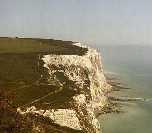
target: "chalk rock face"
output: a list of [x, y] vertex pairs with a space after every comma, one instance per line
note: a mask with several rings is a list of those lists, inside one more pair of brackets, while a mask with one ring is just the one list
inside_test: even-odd
[[[88, 53], [82, 56], [76, 55], [46, 55], [42, 58], [45, 63], [44, 68], [45, 66], [48, 70], [51, 78], [57, 73], [62, 73], [60, 74], [66, 77], [70, 80], [75, 82], [76, 87], [77, 87], [82, 91], [86, 90], [85, 91], [84, 93], [85, 93], [87, 89], [89, 93], [86, 95], [90, 95], [89, 98], [90, 99], [97, 99], [102, 95], [104, 91], [108, 91], [108, 90], [110, 87], [107, 83], [105, 78], [104, 75], [101, 61], [101, 57], [99, 53], [94, 49], [90, 48], [88, 48]], [[81, 44], [77, 43], [73, 45], [79, 45]], [[61, 83], [62, 84], [63, 84], [62, 80]], [[77, 88], [72, 88], [75, 89]]]
[[45, 110], [37, 110], [35, 106], [32, 106], [28, 108], [27, 109], [26, 111], [22, 111], [19, 107], [18, 110], [19, 113], [25, 115], [23, 114], [30, 113], [37, 114], [41, 115], [45, 117], [48, 117], [54, 121], [54, 123], [60, 124], [62, 126], [66, 126], [77, 130], [81, 130], [81, 129], [78, 118], [77, 119], [76, 112], [74, 110], [66, 109], [61, 109], [53, 110], [55, 109]]
[[[54, 121], [55, 123], [75, 129], [79, 130], [83, 130], [86, 133], [98, 133], [100, 129], [100, 125], [98, 121], [95, 116], [94, 111], [98, 109], [103, 108], [107, 103], [107, 98], [105, 95], [109, 90], [111, 88], [110, 85], [108, 85], [104, 76], [103, 69], [101, 61], [101, 56], [95, 49], [89, 48], [86, 54], [79, 56], [81, 55], [57, 55], [53, 54], [43, 55], [42, 59], [44, 63], [44, 67], [48, 70], [49, 75], [48, 82], [58, 84], [58, 85], [60, 89], [59, 90], [55, 90], [54, 93], [55, 94], [59, 93], [63, 91], [72, 91], [73, 96], [72, 94], [71, 96], [68, 100], [68, 105], [67, 109], [59, 109], [61, 108], [54, 110], [55, 109], [45, 110], [38, 110], [34, 107], [33, 106], [31, 110], [29, 107], [26, 111], [17, 110], [22, 114], [30, 112], [37, 113], [46, 117], [48, 117]], [[80, 43], [76, 43], [72, 45], [76, 45], [82, 47]]]

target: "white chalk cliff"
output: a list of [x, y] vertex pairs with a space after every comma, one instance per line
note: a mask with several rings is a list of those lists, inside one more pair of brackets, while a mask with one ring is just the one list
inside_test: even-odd
[[[69, 108], [65, 109], [53, 109], [51, 108], [47, 110], [38, 110], [36, 107], [32, 106], [23, 111], [19, 108], [18, 107], [18, 112], [22, 114], [28, 113], [30, 112], [39, 114], [45, 116], [43, 117], [48, 117], [54, 121], [54, 123], [56, 123], [62, 126], [66, 126], [77, 130], [82, 130], [86, 133], [99, 133], [100, 127], [100, 125], [98, 121], [95, 116], [95, 111], [104, 108], [107, 104], [107, 98], [105, 94], [109, 91], [111, 87], [107, 83], [104, 74], [100, 55], [95, 49], [89, 48], [86, 54], [81, 56], [77, 55], [58, 55], [52, 54], [43, 56], [42, 59], [44, 63], [44, 67], [47, 68], [50, 77], [47, 81], [51, 81], [53, 80], [58, 83], [61, 87], [65, 85], [66, 84], [68, 84], [67, 81], [63, 80], [60, 76], [65, 77], [74, 84], [71, 86], [69, 85], [69, 88], [74, 90], [77, 93], [70, 99], [69, 104]], [[79, 43], [75, 43], [72, 45], [76, 45], [80, 47], [84, 47]], [[62, 89], [62, 87], [61, 89], [53, 93], [58, 93], [63, 90]]]

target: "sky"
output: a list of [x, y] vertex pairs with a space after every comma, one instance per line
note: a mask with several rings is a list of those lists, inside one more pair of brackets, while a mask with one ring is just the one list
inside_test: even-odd
[[0, 0], [0, 36], [19, 37], [33, 37], [50, 38], [68, 40], [77, 41], [95, 44], [118, 45], [134, 44], [143, 45], [152, 45], [152, 0]]

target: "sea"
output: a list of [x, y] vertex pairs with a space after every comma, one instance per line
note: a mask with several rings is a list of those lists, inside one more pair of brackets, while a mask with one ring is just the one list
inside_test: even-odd
[[97, 118], [101, 124], [102, 130], [103, 133], [152, 133], [152, 46], [148, 45], [115, 45], [111, 46], [109, 45], [105, 46], [101, 45], [97, 47], [100, 52], [101, 52], [103, 65], [105, 73], [111, 74], [118, 81], [125, 86], [132, 89], [123, 89], [119, 91], [113, 93], [119, 97], [143, 98], [146, 100], [142, 101], [137, 101], [127, 102], [121, 103], [120, 107], [122, 111], [122, 113], [113, 113], [101, 115]]

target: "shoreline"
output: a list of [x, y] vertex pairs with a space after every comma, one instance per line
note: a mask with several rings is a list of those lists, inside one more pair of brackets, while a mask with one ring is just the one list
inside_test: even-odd
[[139, 101], [144, 102], [151, 101], [152, 99], [148, 99], [140, 97], [129, 97], [129, 95], [127, 96], [120, 96], [119, 94], [113, 95], [114, 92], [119, 93], [117, 92], [121, 92], [125, 90], [129, 90], [133, 88], [123, 85], [124, 84], [120, 82], [121, 79], [117, 79], [120, 77], [116, 77], [117, 75], [116, 73], [110, 72], [106, 72], [105, 76], [108, 84], [111, 85], [111, 90], [107, 93], [105, 94], [109, 101], [108, 107], [107, 105], [105, 108], [98, 111], [97, 112], [96, 114], [97, 118], [101, 115], [103, 114], [116, 113], [122, 113], [125, 111], [121, 109], [124, 103], [137, 102]]
[[[115, 75], [109, 76], [108, 74], [108, 77], [106, 73], [105, 75], [107, 83], [111, 86], [111, 90], [107, 93], [105, 93], [105, 95], [108, 99], [108, 106], [105, 107], [100, 110], [99, 110], [95, 113], [97, 117], [97, 119], [100, 115], [104, 114], [115, 113], [122, 113], [120, 102], [126, 102], [133, 101], [142, 100], [142, 97], [141, 99], [139, 98], [135, 98], [123, 97], [117, 96], [117, 97], [113, 95], [113, 92], [120, 92], [124, 90], [133, 89], [129, 87], [127, 87], [120, 82], [122, 81], [118, 80], [118, 79]], [[113, 72], [107, 72], [111, 74]]]

